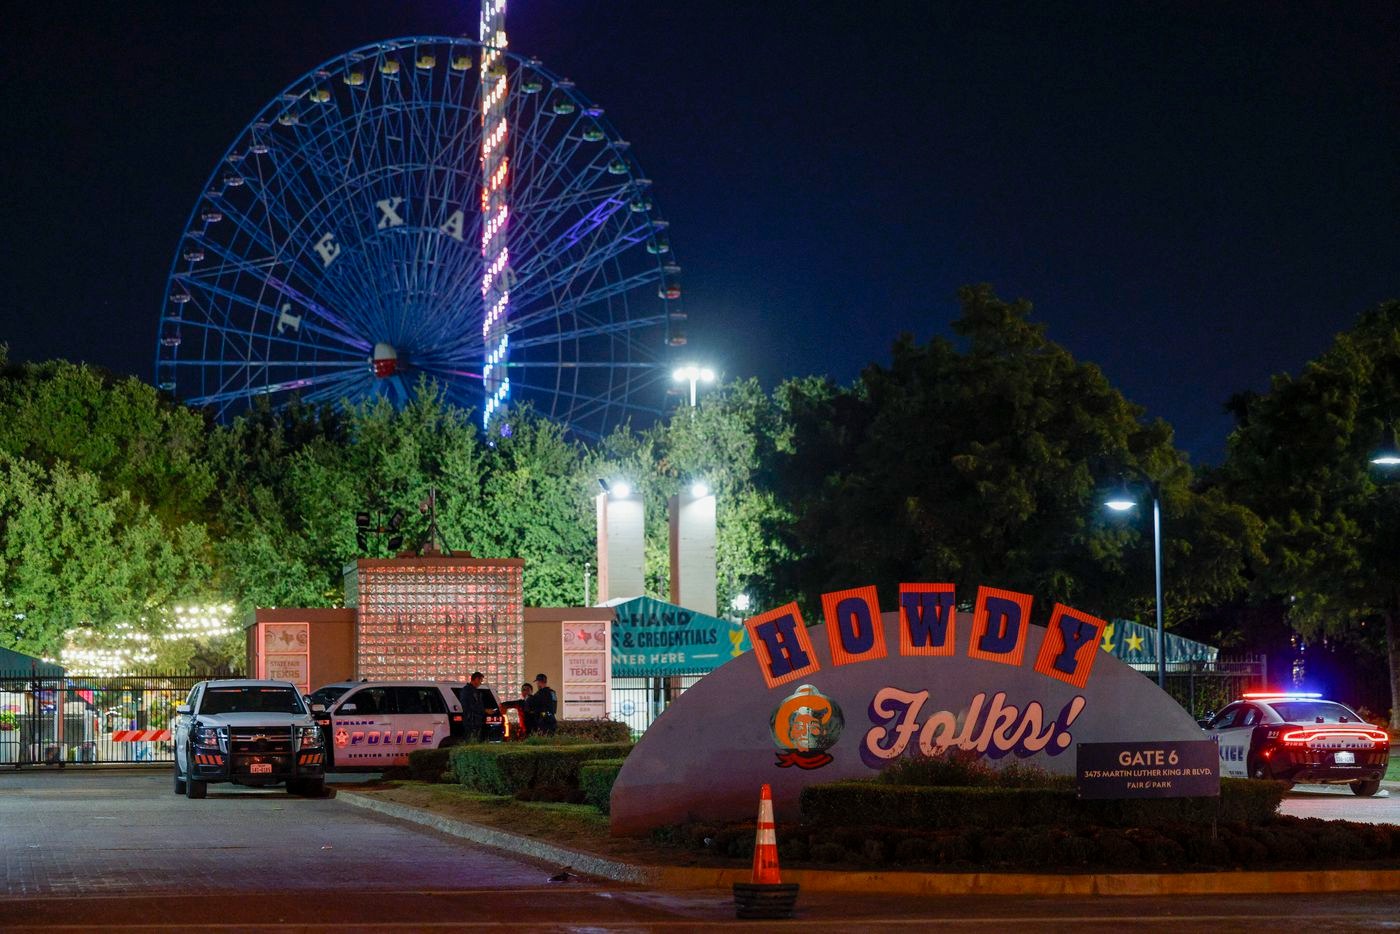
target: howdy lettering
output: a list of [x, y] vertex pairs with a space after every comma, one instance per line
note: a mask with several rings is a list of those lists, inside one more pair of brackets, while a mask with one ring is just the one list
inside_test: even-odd
[[873, 726], [862, 740], [861, 757], [867, 766], [878, 769], [908, 752], [912, 740], [917, 737], [918, 753], [929, 757], [951, 748], [973, 751], [995, 760], [1011, 754], [1023, 759], [1043, 751], [1054, 757], [1070, 747], [1073, 741], [1069, 728], [1085, 707], [1084, 696], [1076, 696], [1062, 708], [1058, 716], [1047, 721], [1041, 703], [1032, 701], [1023, 708], [1007, 703], [1005, 692], [997, 692], [988, 703], [985, 691], [974, 695], [962, 716], [948, 710], [938, 710], [921, 723], [917, 718], [928, 697], [928, 691], [908, 692], [888, 685], [876, 693], [868, 711]]
[[[1018, 667], [1024, 663], [1033, 597], [1018, 592], [979, 587], [964, 652], [968, 657]], [[953, 584], [900, 584], [898, 620], [900, 656], [951, 656], [957, 651], [958, 615]], [[807, 679], [821, 669], [796, 603], [791, 603], [745, 621], [766, 685], [771, 688], [800, 679]], [[874, 586], [823, 594], [822, 599], [832, 663], [838, 666], [880, 660], [888, 655]], [[1057, 603], [1034, 663], [1034, 671], [1083, 689], [1096, 661], [1106, 621]]]

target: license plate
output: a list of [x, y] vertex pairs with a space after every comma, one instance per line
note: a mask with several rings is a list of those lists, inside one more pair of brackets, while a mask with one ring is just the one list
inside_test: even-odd
[[272, 763], [252, 763], [250, 767], [251, 774], [270, 774], [272, 771]]
[[1334, 763], [1340, 765], [1351, 765], [1355, 764], [1355, 757], [1353, 752], [1338, 752], [1334, 754]]

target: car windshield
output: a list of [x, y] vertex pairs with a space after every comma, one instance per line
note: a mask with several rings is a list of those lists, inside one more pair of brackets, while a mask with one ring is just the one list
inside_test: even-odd
[[206, 689], [199, 712], [203, 714], [217, 714], [246, 712], [299, 714], [305, 712], [300, 696], [292, 688], [262, 686], [242, 686], [238, 687], [212, 687]]
[[1340, 704], [1328, 701], [1302, 700], [1298, 701], [1275, 701], [1270, 704], [1285, 722], [1300, 723], [1359, 723], [1362, 719], [1351, 710]]
[[315, 704], [320, 704], [328, 708], [342, 695], [349, 690], [349, 686], [330, 685], [318, 689], [310, 695], [310, 703]]

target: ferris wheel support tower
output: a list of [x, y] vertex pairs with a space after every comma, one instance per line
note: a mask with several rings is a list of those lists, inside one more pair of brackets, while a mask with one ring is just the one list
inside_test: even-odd
[[484, 390], [483, 425], [489, 429], [493, 417], [505, 406], [511, 392], [508, 374], [510, 289], [515, 280], [508, 248], [510, 173], [510, 130], [507, 112], [510, 90], [505, 59], [507, 40], [505, 25], [506, 0], [482, 0], [479, 37], [483, 47], [480, 64], [482, 139], [480, 154], [482, 230], [481, 239], [482, 271], [481, 288], [484, 313], [482, 328], [484, 362], [482, 372]]

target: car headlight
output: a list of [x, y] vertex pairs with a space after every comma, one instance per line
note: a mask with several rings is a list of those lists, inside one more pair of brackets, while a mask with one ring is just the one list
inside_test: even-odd
[[299, 736], [298, 743], [298, 748], [303, 749], [320, 747], [323, 743], [322, 733], [318, 726], [302, 726], [297, 728]]
[[224, 750], [226, 751], [228, 734], [226, 727], [217, 727], [201, 726], [195, 730], [195, 741], [197, 745]]

